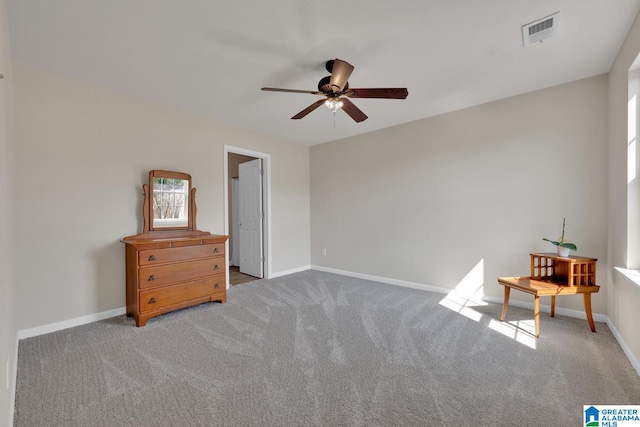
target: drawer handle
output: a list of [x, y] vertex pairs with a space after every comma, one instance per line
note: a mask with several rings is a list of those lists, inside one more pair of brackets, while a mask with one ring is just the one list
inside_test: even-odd
[[219, 287], [219, 283], [216, 283], [214, 286], [215, 289], [218, 289]]
[[216, 264], [214, 267], [214, 270], [219, 270], [219, 265]]
[[150, 255], [152, 256], [149, 256], [148, 261], [155, 261], [156, 259], [154, 255]]
[[155, 275], [150, 275], [148, 279], [148, 281], [152, 281], [156, 279]]
[[215, 253], [219, 253], [219, 248], [216, 247], [213, 252]]
[[156, 303], [155, 297], [151, 297], [149, 301], [149, 304], [152, 304]]

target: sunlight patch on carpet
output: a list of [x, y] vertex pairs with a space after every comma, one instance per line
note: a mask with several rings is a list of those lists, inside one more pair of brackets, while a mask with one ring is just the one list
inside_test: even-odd
[[482, 318], [482, 314], [471, 307], [484, 306], [488, 304], [482, 300], [484, 293], [484, 259], [481, 259], [446, 297], [441, 300], [439, 304], [468, 318], [477, 322]]
[[535, 327], [533, 319], [529, 320], [524, 320], [505, 322], [498, 321], [492, 318], [488, 326], [491, 329], [524, 345], [535, 350], [536, 348]]

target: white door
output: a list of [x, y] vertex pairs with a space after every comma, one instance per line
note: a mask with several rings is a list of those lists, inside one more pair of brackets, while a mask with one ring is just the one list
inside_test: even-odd
[[239, 165], [239, 208], [240, 216], [239, 223], [240, 245], [240, 272], [259, 278], [263, 278], [263, 253], [262, 230], [263, 223], [262, 198], [262, 159], [257, 159]]
[[239, 178], [232, 178], [232, 205], [231, 210], [232, 214], [231, 227], [231, 254], [230, 265], [237, 266], [240, 264], [239, 259], [239, 223], [240, 219], [239, 210]]

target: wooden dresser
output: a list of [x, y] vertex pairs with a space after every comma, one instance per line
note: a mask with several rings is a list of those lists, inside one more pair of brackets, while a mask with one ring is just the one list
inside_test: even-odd
[[136, 326], [144, 326], [148, 319], [172, 311], [210, 301], [226, 302], [227, 268], [225, 248], [229, 236], [196, 230], [196, 216], [195, 189], [191, 185], [191, 176], [185, 173], [152, 169], [149, 173], [149, 185], [143, 185], [144, 199], [142, 212], [143, 218], [143, 232], [120, 240], [125, 243], [126, 275], [126, 299], [127, 315], [135, 317]]
[[137, 326], [145, 326], [147, 319], [178, 309], [210, 301], [226, 302], [226, 292], [227, 274], [225, 256], [225, 245], [228, 235], [197, 235], [188, 237], [145, 239], [126, 238], [122, 241], [126, 244], [126, 296], [127, 316], [134, 316]]

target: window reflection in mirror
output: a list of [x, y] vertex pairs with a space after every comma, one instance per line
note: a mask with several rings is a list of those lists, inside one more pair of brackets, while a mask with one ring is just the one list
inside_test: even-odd
[[152, 229], [156, 230], [161, 229], [187, 229], [189, 225], [189, 206], [190, 184], [189, 175], [180, 173], [161, 171], [152, 171], [150, 178], [151, 194], [151, 207]]

